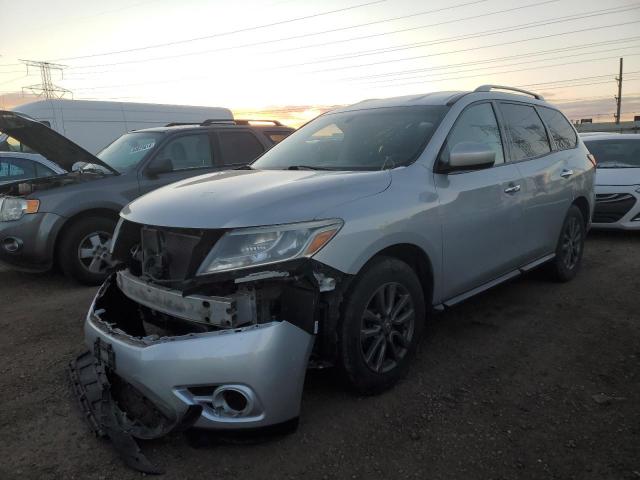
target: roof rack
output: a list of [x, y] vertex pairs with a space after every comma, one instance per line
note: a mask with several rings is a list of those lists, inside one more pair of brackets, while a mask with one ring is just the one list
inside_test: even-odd
[[276, 126], [283, 126], [279, 121], [275, 120], [265, 120], [243, 119], [239, 120], [229, 119], [207, 119], [202, 122], [171, 122], [165, 125], [165, 127], [182, 126], [195, 125], [206, 126], [214, 124], [246, 125], [248, 125], [252, 122], [270, 123]]
[[199, 122], [172, 122], [165, 125], [163, 126], [168, 127], [178, 126], [193, 125], [199, 125]]
[[279, 121], [275, 120], [259, 119], [244, 119], [240, 120], [235, 120], [236, 125], [248, 125], [252, 122], [267, 123], [271, 123], [275, 126], [282, 126], [282, 125]]
[[236, 124], [235, 120], [231, 119], [207, 119], [200, 123], [201, 126], [205, 126], [213, 124]]
[[488, 84], [486, 85], [482, 85], [478, 87], [473, 91], [478, 92], [489, 92], [494, 89], [511, 91], [518, 92], [524, 94], [529, 95], [539, 100], [544, 100], [543, 96], [539, 94], [525, 90], [513, 87], [497, 85], [492, 85]]

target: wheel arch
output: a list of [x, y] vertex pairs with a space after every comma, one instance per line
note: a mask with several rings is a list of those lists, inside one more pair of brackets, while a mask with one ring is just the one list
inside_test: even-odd
[[57, 263], [59, 258], [59, 249], [61, 240], [70, 227], [87, 218], [94, 217], [101, 217], [111, 219], [117, 222], [119, 215], [119, 211], [108, 207], [99, 207], [95, 208], [92, 208], [78, 212], [67, 218], [65, 222], [61, 226], [56, 236], [54, 244], [54, 263]]
[[434, 294], [434, 273], [432, 261], [424, 250], [415, 244], [407, 243], [400, 243], [383, 248], [376, 253], [366, 262], [365, 267], [373, 260], [382, 256], [395, 258], [407, 264], [415, 272], [419, 279], [422, 286], [425, 300], [425, 307], [428, 308], [432, 305]]
[[583, 196], [578, 196], [571, 204], [578, 207], [582, 213], [585, 224], [585, 227], [589, 225], [591, 219], [590, 214], [590, 206], [588, 200]]

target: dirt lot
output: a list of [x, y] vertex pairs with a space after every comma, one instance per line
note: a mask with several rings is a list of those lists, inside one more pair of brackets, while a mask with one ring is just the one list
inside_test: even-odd
[[[375, 398], [357, 398], [343, 392], [332, 371], [311, 372], [306, 383], [300, 429], [294, 434], [256, 443], [234, 444], [215, 442], [196, 448], [182, 434], [142, 445], [149, 459], [166, 469], [165, 479], [186, 478], [361, 478], [485, 478], [640, 479], [640, 234], [591, 234], [582, 271], [574, 282], [560, 285], [548, 282], [537, 272], [496, 289], [432, 319], [430, 334], [424, 341], [409, 377], [392, 391]], [[140, 478], [141, 474], [127, 470], [108, 443], [91, 437], [71, 397], [64, 369], [68, 360], [81, 351], [81, 325], [94, 289], [79, 287], [57, 275], [33, 276], [0, 269], [0, 439], [0, 478], [76, 479]]]

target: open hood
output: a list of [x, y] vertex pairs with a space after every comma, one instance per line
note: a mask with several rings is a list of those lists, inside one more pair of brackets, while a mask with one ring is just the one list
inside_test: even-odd
[[70, 172], [74, 164], [81, 162], [93, 164], [102, 167], [115, 174], [119, 173], [92, 154], [57, 132], [41, 123], [23, 114], [15, 112], [0, 110], [0, 132], [9, 135], [45, 157], [49, 160], [56, 163], [62, 168]]

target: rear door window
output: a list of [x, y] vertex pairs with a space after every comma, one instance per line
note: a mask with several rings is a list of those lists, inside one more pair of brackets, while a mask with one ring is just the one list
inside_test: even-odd
[[217, 131], [218, 136], [223, 165], [227, 166], [234, 165], [242, 165], [250, 163], [261, 155], [265, 149], [253, 133], [249, 131], [230, 131]]
[[504, 121], [504, 126], [510, 141], [512, 162], [540, 156], [550, 153], [551, 149], [548, 137], [546, 131], [542, 122], [536, 111], [532, 106], [519, 104], [501, 103], [500, 108]]
[[173, 139], [163, 146], [157, 155], [155, 159], [164, 160], [169, 159], [173, 167], [173, 171], [185, 170], [187, 169], [213, 167], [211, 144], [209, 135], [205, 133], [204, 134], [186, 135], [180, 136]]
[[563, 115], [559, 112], [550, 108], [540, 107], [538, 111], [546, 124], [558, 150], [573, 149], [577, 144], [577, 136], [575, 131], [571, 125]]

